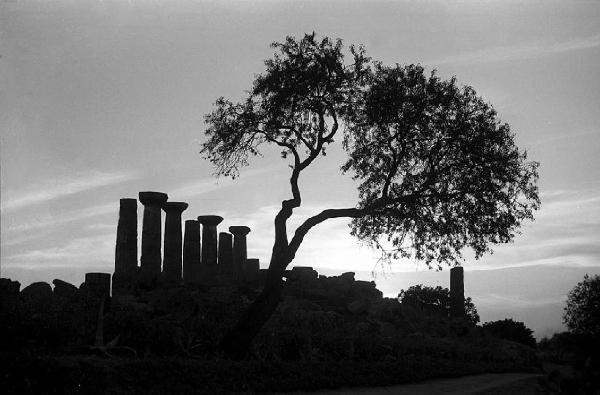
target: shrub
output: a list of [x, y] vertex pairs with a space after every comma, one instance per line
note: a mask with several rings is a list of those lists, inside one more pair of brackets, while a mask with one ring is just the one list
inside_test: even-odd
[[[450, 290], [441, 286], [431, 287], [420, 284], [411, 287], [406, 290], [401, 290], [398, 296], [399, 301], [404, 304], [409, 305], [416, 306], [428, 312], [435, 313], [448, 317], [450, 309]], [[473, 324], [477, 324], [480, 320], [477, 310], [470, 297], [465, 298], [465, 313], [468, 320]]]
[[524, 322], [515, 321], [510, 319], [487, 322], [483, 324], [483, 331], [496, 337], [520, 343], [533, 348], [536, 348], [536, 341], [533, 335], [533, 331], [525, 326]]

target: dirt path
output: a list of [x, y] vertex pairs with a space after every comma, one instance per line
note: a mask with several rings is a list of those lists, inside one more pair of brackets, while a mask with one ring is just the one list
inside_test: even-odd
[[384, 387], [358, 388], [348, 388], [315, 392], [295, 392], [294, 395], [433, 395], [437, 394], [462, 395], [496, 395], [513, 393], [524, 394], [535, 394], [536, 384], [539, 375], [535, 374], [519, 373], [508, 373], [504, 374], [486, 374], [450, 379], [437, 379], [418, 383]]

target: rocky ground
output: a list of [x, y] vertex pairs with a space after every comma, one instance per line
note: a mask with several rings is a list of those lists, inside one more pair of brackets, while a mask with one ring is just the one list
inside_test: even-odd
[[251, 393], [277, 391], [310, 390], [356, 386], [390, 385], [437, 377], [451, 377], [489, 372], [538, 371], [541, 366], [534, 350], [520, 344], [491, 337], [467, 320], [449, 318], [413, 305], [403, 305], [395, 299], [384, 298], [373, 282], [356, 281], [352, 272], [333, 277], [320, 276], [308, 267], [288, 272], [284, 300], [255, 342], [249, 358], [244, 361], [230, 361], [218, 352], [217, 345], [223, 334], [259, 293], [258, 286], [208, 286], [162, 288], [107, 298], [99, 297], [84, 286], [77, 287], [55, 279], [53, 287], [45, 283], [35, 283], [21, 290], [17, 282], [1, 279], [0, 342], [3, 370], [1, 387], [13, 393], [111, 393]]

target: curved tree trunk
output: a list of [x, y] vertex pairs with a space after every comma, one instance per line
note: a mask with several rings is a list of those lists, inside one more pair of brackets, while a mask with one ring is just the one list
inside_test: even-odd
[[267, 278], [263, 289], [259, 296], [243, 315], [233, 328], [228, 332], [219, 344], [219, 348], [232, 358], [240, 359], [245, 357], [253, 340], [271, 316], [281, 301], [284, 282], [282, 278], [286, 267], [294, 258], [295, 254], [308, 231], [316, 225], [330, 218], [349, 217], [357, 217], [367, 212], [363, 209], [350, 208], [342, 209], [327, 209], [316, 215], [307, 219], [296, 231], [292, 239], [288, 244], [285, 223], [290, 214], [292, 209], [286, 208], [285, 201], [283, 208], [277, 216], [275, 222], [275, 241], [273, 253], [267, 274]]
[[263, 289], [258, 297], [243, 315], [233, 328], [226, 334], [219, 344], [219, 348], [225, 352], [230, 358], [237, 359], [241, 359], [246, 356], [253, 340], [269, 319], [281, 301], [284, 282], [282, 278], [285, 265], [282, 270], [272, 266], [268, 269], [267, 278]]

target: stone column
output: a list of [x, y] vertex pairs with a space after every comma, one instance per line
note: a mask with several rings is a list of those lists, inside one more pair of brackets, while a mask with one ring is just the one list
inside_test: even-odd
[[245, 281], [245, 277], [247, 253], [247, 244], [246, 235], [250, 232], [250, 228], [246, 226], [230, 226], [229, 231], [234, 235], [233, 248], [233, 263], [234, 277], [237, 281], [241, 282]]
[[181, 216], [182, 212], [187, 209], [188, 204], [184, 202], [165, 202], [162, 207], [166, 214], [163, 256], [163, 279], [170, 284], [180, 284], [182, 280], [182, 239]]
[[168, 198], [167, 194], [158, 192], [139, 192], [139, 201], [144, 205], [143, 225], [142, 236], [141, 273], [143, 278], [142, 281], [145, 285], [152, 285], [160, 275], [161, 271], [161, 208]]
[[218, 272], [223, 276], [228, 279], [233, 279], [233, 255], [232, 248], [233, 238], [231, 234], [224, 232], [219, 232], [218, 251]]
[[108, 273], [85, 273], [85, 288], [87, 296], [93, 299], [109, 298], [110, 296], [111, 275]]
[[210, 282], [210, 279], [216, 274], [217, 266], [217, 225], [223, 221], [222, 216], [209, 215], [205, 216], [199, 216], [198, 220], [202, 225], [202, 242], [201, 261], [202, 271], [204, 278], [201, 280]]
[[200, 223], [196, 220], [185, 220], [185, 229], [183, 249], [183, 281], [187, 284], [196, 284], [200, 282], [201, 276], [201, 270], [200, 253], [201, 249], [200, 236]]
[[260, 264], [259, 259], [252, 258], [246, 260], [246, 278], [248, 282], [255, 285], [258, 284], [260, 276]]
[[450, 271], [450, 317], [452, 318], [461, 317], [465, 316], [464, 303], [464, 274], [463, 267], [453, 267]]
[[137, 200], [129, 198], [120, 199], [120, 204], [115, 253], [115, 268], [113, 276], [113, 292], [127, 289], [132, 287], [137, 269]]

